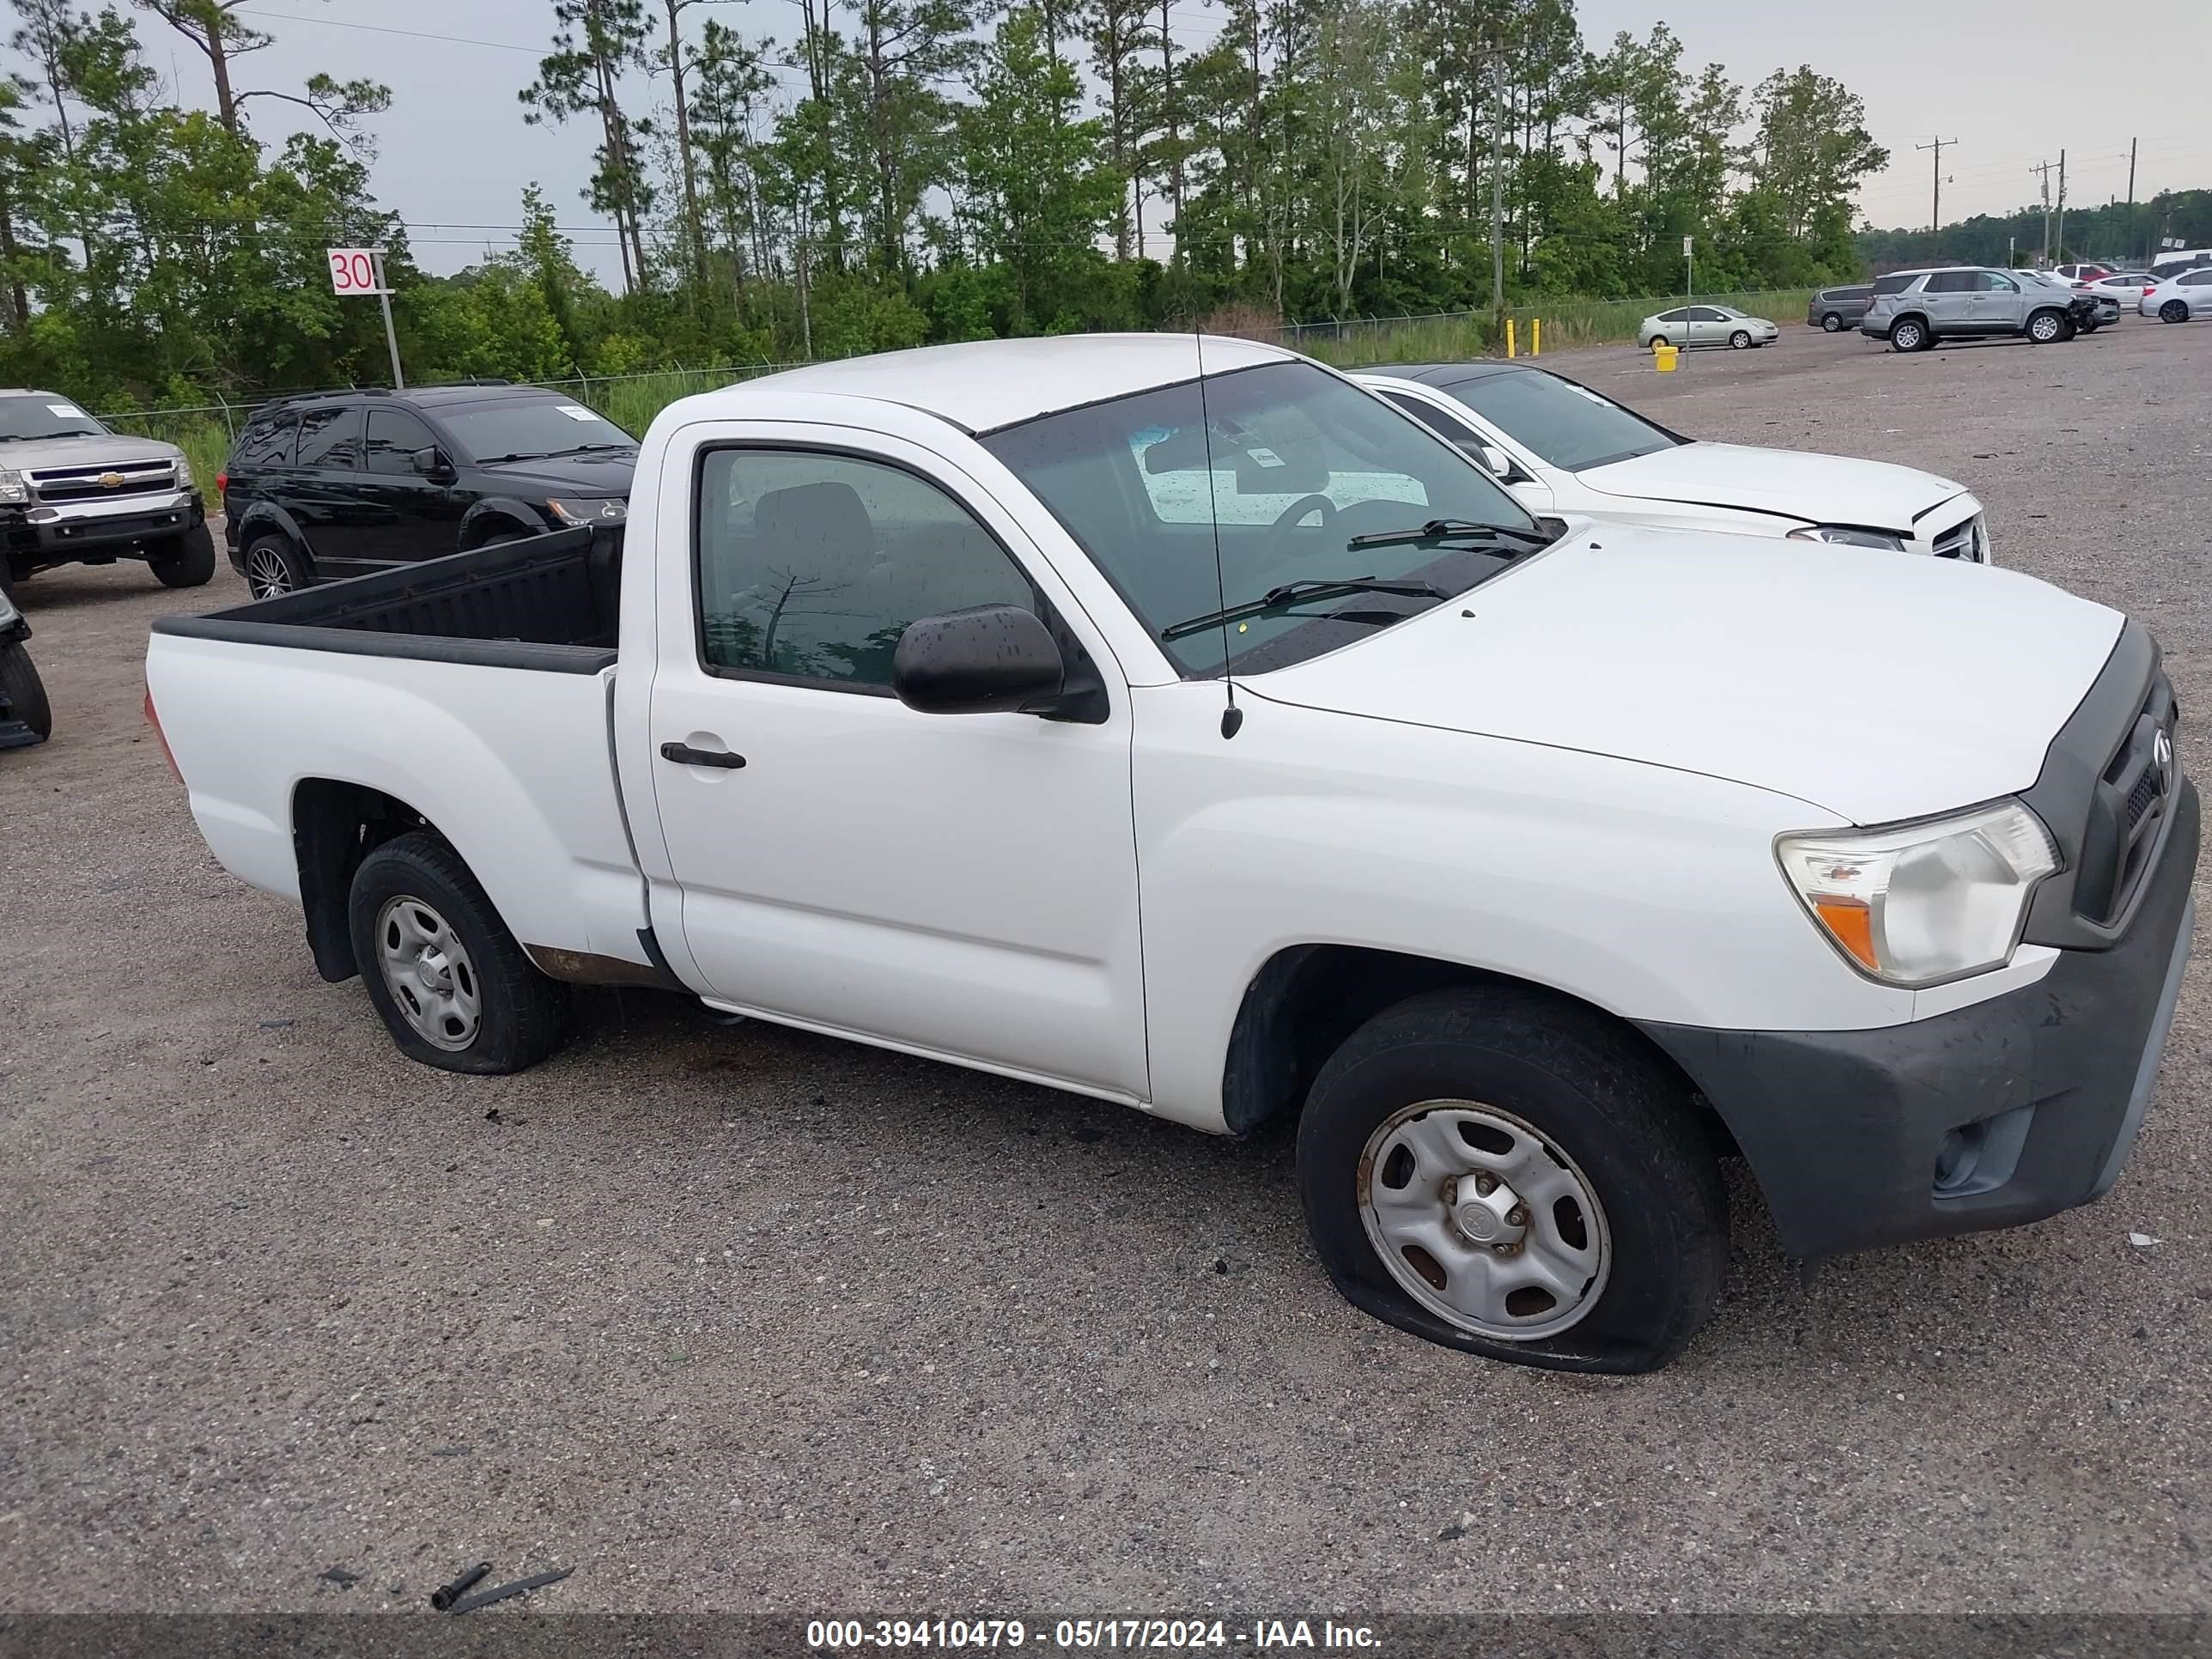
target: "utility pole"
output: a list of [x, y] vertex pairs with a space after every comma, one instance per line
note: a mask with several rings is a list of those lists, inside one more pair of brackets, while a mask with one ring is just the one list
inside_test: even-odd
[[2058, 258], [2063, 261], [2064, 258], [2063, 229], [2063, 217], [2065, 208], [2066, 184], [2066, 150], [2062, 149], [2059, 164], [2059, 179], [2057, 213], [2057, 229], [2056, 242]]
[[2136, 162], [2138, 140], [2131, 137], [2129, 181], [2128, 185], [2127, 247], [2130, 253], [2133, 252], [2135, 225], [2134, 220]]
[[1933, 150], [1933, 191], [1931, 204], [1931, 252], [1935, 239], [1940, 233], [1941, 155], [1943, 149], [1957, 143], [1958, 139], [1944, 140], [1938, 137], [1930, 143], [1915, 145], [1916, 150]]
[[1491, 164], [1491, 240], [1494, 330], [1498, 339], [1504, 339], [1506, 315], [1503, 273], [1503, 176], [1504, 104], [1504, 49], [1502, 43], [1493, 49], [1493, 109]]
[[2034, 165], [2029, 170], [2041, 174], [2041, 199], [2044, 223], [2043, 252], [2040, 264], [2046, 268], [2050, 263], [2051, 239], [2051, 204], [2050, 175], [2053, 164], [2046, 161]]

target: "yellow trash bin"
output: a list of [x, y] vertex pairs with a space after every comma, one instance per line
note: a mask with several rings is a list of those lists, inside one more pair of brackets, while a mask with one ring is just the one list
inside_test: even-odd
[[1655, 342], [1652, 348], [1655, 368], [1659, 372], [1672, 372], [1676, 371], [1680, 348], [1664, 342]]

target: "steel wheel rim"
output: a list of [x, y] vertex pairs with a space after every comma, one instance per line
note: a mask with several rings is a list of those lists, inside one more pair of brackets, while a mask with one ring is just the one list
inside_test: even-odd
[[247, 579], [250, 591], [257, 597], [265, 598], [293, 591], [289, 566], [279, 551], [264, 547], [252, 550], [248, 556]]
[[2039, 340], [2046, 342], [2055, 339], [2059, 331], [2059, 325], [2057, 319], [2046, 313], [2033, 319], [2031, 324], [2031, 334]]
[[1907, 324], [1900, 326], [1896, 331], [1896, 344], [1907, 350], [1916, 348], [1920, 339], [1920, 331], [1916, 325]]
[[1557, 1142], [1512, 1113], [1468, 1100], [1429, 1100], [1404, 1108], [1384, 1121], [1366, 1141], [1356, 1172], [1356, 1198], [1369, 1243], [1401, 1290], [1458, 1330], [1492, 1340], [1524, 1342], [1549, 1339], [1577, 1324], [1598, 1304], [1610, 1275], [1610, 1229], [1593, 1183]]
[[416, 1033], [436, 1048], [453, 1053], [465, 1049], [475, 1041], [481, 1026], [481, 987], [471, 957], [442, 915], [433, 907], [412, 895], [389, 898], [378, 912], [375, 933], [379, 965], [386, 988], [403, 1018]]

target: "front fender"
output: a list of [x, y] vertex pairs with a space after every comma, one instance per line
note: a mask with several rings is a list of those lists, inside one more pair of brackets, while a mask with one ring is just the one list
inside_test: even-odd
[[527, 536], [560, 528], [543, 506], [518, 496], [492, 496], [478, 501], [465, 512], [459, 526], [458, 549], [465, 551], [481, 545], [495, 535], [516, 532]]

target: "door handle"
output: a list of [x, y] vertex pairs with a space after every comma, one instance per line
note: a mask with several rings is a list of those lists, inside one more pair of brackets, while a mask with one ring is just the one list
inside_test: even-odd
[[704, 750], [672, 740], [662, 744], [659, 751], [664, 759], [681, 764], [705, 766], [730, 769], [742, 769], [747, 764], [744, 757], [732, 752]]

